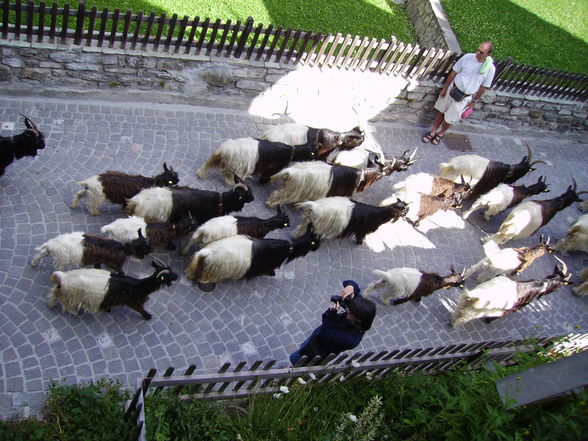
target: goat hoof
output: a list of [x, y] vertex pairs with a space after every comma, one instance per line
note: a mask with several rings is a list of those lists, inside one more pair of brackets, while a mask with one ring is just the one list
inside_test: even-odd
[[197, 284], [200, 289], [205, 292], [212, 292], [215, 288], [216, 287], [216, 283], [206, 283], [198, 282]]
[[152, 319], [152, 315], [149, 313], [143, 313], [142, 315], [145, 320], [150, 320]]

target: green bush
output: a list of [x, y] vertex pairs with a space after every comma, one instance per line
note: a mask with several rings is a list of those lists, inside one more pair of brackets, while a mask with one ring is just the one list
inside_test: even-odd
[[48, 441], [52, 440], [67, 441], [127, 441], [134, 430], [123, 421], [124, 404], [128, 397], [128, 392], [122, 390], [118, 383], [103, 379], [93, 383], [82, 385], [66, 385], [58, 383], [51, 383], [46, 399], [45, 419], [41, 421], [34, 419], [0, 422], [0, 441]]
[[165, 393], [148, 397], [146, 401], [146, 421], [150, 421], [147, 425], [147, 439], [151, 441], [183, 440], [190, 441], [230, 441], [235, 439], [235, 428], [230, 417], [224, 410], [220, 403], [202, 400], [183, 402], [173, 393]]

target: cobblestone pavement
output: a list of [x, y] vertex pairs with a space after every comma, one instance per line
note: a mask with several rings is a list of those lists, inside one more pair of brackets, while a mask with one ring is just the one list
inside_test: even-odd
[[[71, 315], [46, 305], [53, 265], [50, 259], [43, 259], [37, 269], [28, 265], [36, 247], [58, 234], [79, 231], [98, 233], [101, 226], [123, 215], [119, 207], [108, 204], [96, 218], [83, 209], [68, 208], [77, 187], [75, 182], [110, 169], [153, 175], [159, 173], [164, 160], [180, 173], [180, 185], [219, 190], [225, 188], [217, 172], [204, 181], [195, 179], [196, 170], [220, 142], [228, 138], [258, 135], [270, 122], [239, 111], [185, 106], [69, 101], [39, 99], [7, 99], [0, 102], [1, 135], [19, 134], [24, 126], [19, 111], [31, 116], [46, 135], [47, 147], [35, 159], [27, 158], [14, 162], [0, 180], [0, 415], [25, 414], [40, 407], [49, 381], [83, 382], [102, 377], [113, 377], [130, 386], [151, 367], [184, 369], [194, 362], [200, 370], [213, 370], [223, 363], [276, 359], [279, 365], [288, 365], [287, 357], [318, 323], [331, 295], [339, 291], [343, 279], [354, 278], [362, 287], [373, 280], [372, 270], [406, 266], [447, 273], [451, 263], [459, 270], [483, 257], [480, 227], [492, 233], [504, 218], [504, 214], [486, 225], [477, 213], [465, 224], [455, 215], [444, 216], [422, 234], [401, 226], [375, 234], [359, 247], [352, 239], [324, 241], [318, 251], [283, 266], [275, 276], [219, 284], [215, 291], [206, 295], [184, 278], [151, 296], [146, 307], [154, 316], [150, 322], [128, 308], [114, 308], [112, 313]], [[503, 319], [487, 324], [477, 320], [455, 330], [449, 326], [450, 314], [461, 292], [456, 289], [438, 292], [418, 304], [408, 303], [395, 307], [382, 305], [377, 297], [378, 315], [358, 351], [439, 346], [453, 343], [557, 335], [588, 330], [588, 299], [573, 296], [568, 286]], [[574, 175], [580, 189], [588, 189], [587, 144], [553, 134], [503, 135], [489, 131], [467, 133], [475, 152], [488, 158], [517, 163], [525, 152], [523, 140], [533, 147], [537, 158], [549, 161], [520, 182], [529, 184], [545, 173], [553, 197], [564, 191]], [[371, 128], [386, 153], [395, 154], [419, 146], [418, 161], [410, 172], [436, 172], [439, 163], [459, 153], [419, 142], [424, 128], [377, 122]], [[557, 215], [542, 231], [558, 240], [580, 213], [573, 205]], [[405, 177], [407, 173], [386, 177], [355, 199], [376, 204], [389, 195], [391, 183]], [[263, 186], [253, 182], [255, 201], [244, 208], [244, 215], [270, 216], [273, 212], [263, 205], [274, 184]], [[539, 260], [523, 276], [523, 280], [551, 274], [555, 260], [550, 255]], [[182, 273], [187, 258], [159, 248], [154, 254]], [[126, 262], [125, 273], [142, 277], [151, 273], [150, 260]], [[564, 258], [575, 275], [588, 263], [587, 254], [574, 254]], [[537, 243], [537, 235], [513, 245], [531, 245]], [[288, 238], [291, 230], [279, 230], [270, 236]], [[295, 226], [300, 215], [289, 208]]]

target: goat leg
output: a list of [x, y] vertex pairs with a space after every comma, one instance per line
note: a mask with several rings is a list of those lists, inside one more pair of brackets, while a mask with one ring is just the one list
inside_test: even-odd
[[365, 237], [365, 235], [360, 235], [356, 234], [356, 242], [359, 246], [360, 245], [362, 244]]
[[393, 305], [396, 305], [404, 303], [410, 300], [411, 300], [409, 296], [405, 296], [407, 297], [397, 298], [399, 299], [394, 299], [392, 302]]

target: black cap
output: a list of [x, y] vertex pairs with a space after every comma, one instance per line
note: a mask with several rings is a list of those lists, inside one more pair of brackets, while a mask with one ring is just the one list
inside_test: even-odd
[[354, 292], [353, 290], [354, 295], [359, 296], [361, 289], [357, 283], [352, 280], [346, 280], [341, 283], [343, 283], [343, 287], [352, 286], [353, 286], [354, 290]]

